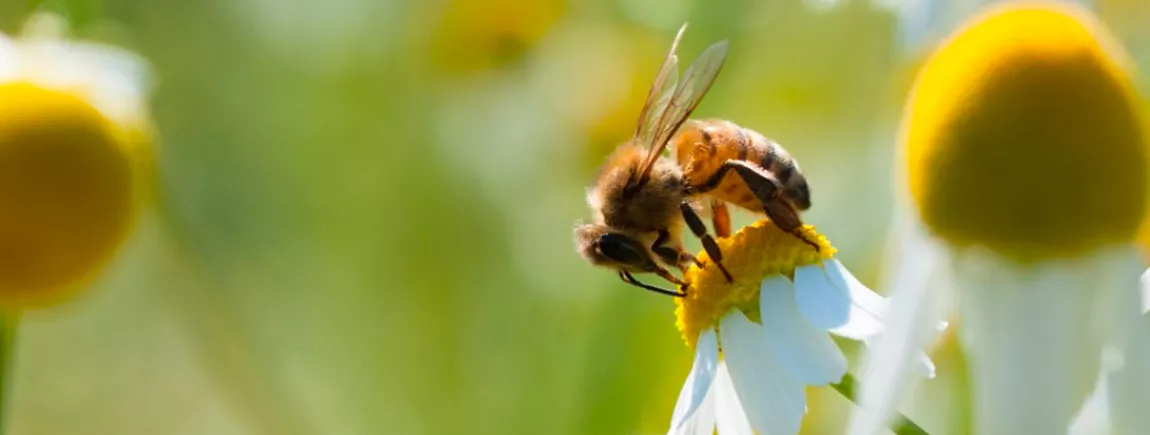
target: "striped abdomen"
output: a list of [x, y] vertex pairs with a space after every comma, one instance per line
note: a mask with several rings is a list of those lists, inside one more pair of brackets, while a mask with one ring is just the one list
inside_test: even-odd
[[[739, 160], [751, 163], [765, 169], [782, 187], [781, 196], [791, 202], [797, 210], [804, 210], [809, 207], [809, 193], [805, 179], [800, 172], [796, 162], [783, 147], [754, 131], [724, 120], [707, 120], [703, 121], [689, 121], [671, 141], [677, 161], [683, 170], [684, 179], [692, 186], [701, 186], [728, 160]], [[748, 210], [759, 213], [763, 213], [763, 204], [751, 191], [743, 180], [733, 171], [728, 171], [716, 187], [705, 194]]]

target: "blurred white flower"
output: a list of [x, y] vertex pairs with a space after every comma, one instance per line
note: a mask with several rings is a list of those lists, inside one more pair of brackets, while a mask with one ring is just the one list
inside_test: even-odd
[[912, 363], [914, 351], [934, 339], [933, 323], [954, 311], [970, 370], [975, 434], [1065, 433], [1101, 376], [1122, 379], [1123, 386], [1108, 385], [1113, 433], [1145, 433], [1150, 427], [1127, 422], [1147, 418], [1135, 408], [1150, 402], [1150, 389], [1125, 388], [1150, 375], [1150, 364], [1131, 364], [1150, 337], [1146, 327], [1135, 327], [1142, 305], [1138, 282], [1143, 259], [1134, 239], [1145, 213], [1148, 152], [1132, 86], [1124, 70], [1126, 58], [1101, 25], [1086, 12], [1063, 2], [1026, 2], [990, 9], [943, 44], [923, 67], [909, 101], [903, 127], [905, 180], [911, 204], [896, 229], [903, 237], [895, 268], [888, 333], [878, 338], [865, 360], [861, 396], [864, 412], [857, 413], [851, 424], [851, 434], [878, 433], [883, 419], [899, 404], [908, 382], [901, 369]]

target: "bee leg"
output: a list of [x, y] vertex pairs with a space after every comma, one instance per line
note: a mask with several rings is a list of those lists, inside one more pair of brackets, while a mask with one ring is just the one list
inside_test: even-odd
[[793, 235], [818, 250], [820, 249], [819, 245], [810, 240], [801, 232], [802, 222], [795, 210], [778, 197], [781, 190], [779, 183], [770, 173], [742, 161], [729, 160], [724, 163], [724, 167], [731, 166], [743, 180], [751, 191], [763, 203], [764, 211], [777, 227]]
[[687, 264], [692, 263], [702, 267], [702, 265], [695, 257], [679, 248], [664, 245], [670, 238], [670, 233], [666, 230], [660, 230], [657, 238], [650, 248], [666, 265], [674, 265], [680, 269], [685, 274], [688, 268]]
[[698, 258], [691, 254], [684, 251], [679, 253], [679, 259], [680, 263], [690, 263], [700, 268], [704, 267], [704, 265]]
[[674, 297], [686, 297], [686, 292], [678, 292], [657, 287], [642, 283], [635, 279], [629, 272], [623, 271], [619, 271], [620, 278], [626, 283], [649, 291]]
[[[775, 201], [764, 205], [767, 214], [776, 224], [781, 229], [788, 232], [814, 248], [816, 251], [820, 251], [820, 246], [816, 243], [810, 240], [800, 231], [802, 224], [794, 210], [781, 201]], [[785, 224], [779, 223], [780, 222], [785, 222]]]
[[673, 275], [665, 269], [657, 266], [655, 266], [650, 272], [654, 273], [660, 277], [685, 289], [685, 288], [689, 287], [689, 283]]
[[714, 238], [707, 233], [705, 225], [702, 220], [695, 212], [692, 208], [690, 202], [681, 202], [680, 207], [681, 211], [689, 228], [695, 236], [700, 238], [703, 245], [704, 249], [724, 275], [729, 283], [734, 281], [732, 276], [722, 263], [722, 253]]
[[734, 160], [729, 160], [725, 162], [708, 177], [702, 184], [696, 185], [689, 185], [685, 187], [686, 193], [693, 195], [705, 193], [718, 188], [724, 178], [734, 165], [730, 164], [738, 161]]
[[718, 200], [711, 200], [712, 216], [712, 224], [717, 237], [722, 238], [730, 237], [731, 231], [730, 215], [725, 202]]
[[651, 249], [665, 264], [670, 265], [680, 266], [680, 255], [677, 249], [664, 245], [670, 238], [670, 233], [666, 230], [660, 230], [656, 239], [651, 245]]

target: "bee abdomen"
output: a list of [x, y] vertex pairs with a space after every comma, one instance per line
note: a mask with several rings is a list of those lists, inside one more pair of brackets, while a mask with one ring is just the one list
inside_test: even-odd
[[756, 162], [768, 172], [775, 176], [778, 182], [785, 185], [795, 173], [796, 168], [793, 160], [789, 154], [782, 146], [775, 142], [762, 136], [761, 134], [756, 133], [757, 139], [761, 140], [761, 144], [760, 148], [762, 152], [760, 159]]

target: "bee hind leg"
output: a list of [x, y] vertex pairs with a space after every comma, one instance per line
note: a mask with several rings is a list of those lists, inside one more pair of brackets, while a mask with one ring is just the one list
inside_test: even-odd
[[757, 198], [763, 205], [765, 213], [778, 228], [793, 235], [819, 251], [820, 246], [806, 237], [801, 231], [803, 224], [796, 211], [788, 204], [779, 198], [779, 193], [782, 188], [776, 178], [766, 171], [741, 161], [729, 161], [725, 164], [731, 166]]
[[734, 281], [732, 276], [722, 263], [722, 252], [714, 238], [707, 231], [705, 225], [700, 217], [695, 212], [689, 202], [682, 202], [679, 207], [688, 226], [694, 235], [700, 239], [706, 252], [723, 274], [729, 283]]
[[799, 219], [795, 210], [791, 208], [781, 201], [775, 201], [765, 204], [764, 208], [767, 214], [776, 225], [781, 229], [788, 232], [814, 248], [816, 251], [820, 251], [820, 245], [808, 239], [805, 234], [801, 232], [802, 223]]

